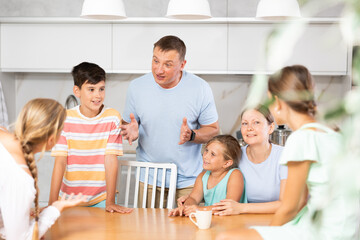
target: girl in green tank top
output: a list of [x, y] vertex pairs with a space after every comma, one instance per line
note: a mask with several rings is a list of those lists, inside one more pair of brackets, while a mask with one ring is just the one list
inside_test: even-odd
[[244, 179], [241, 171], [237, 168], [242, 154], [240, 145], [236, 139], [230, 135], [218, 135], [211, 139], [205, 146], [203, 154], [203, 167], [204, 171], [197, 176], [193, 190], [186, 200], [183, 205], [169, 212], [169, 216], [174, 216], [183, 215], [188, 216], [191, 212], [195, 212], [202, 200], [205, 200], [205, 206], [211, 206], [223, 199], [231, 199], [238, 202], [247, 202]]

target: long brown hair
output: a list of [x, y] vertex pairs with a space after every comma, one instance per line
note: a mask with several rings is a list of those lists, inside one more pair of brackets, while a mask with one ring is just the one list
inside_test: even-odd
[[301, 65], [295, 65], [282, 68], [281, 70], [270, 77], [268, 83], [268, 89], [272, 95], [277, 97], [285, 101], [294, 111], [307, 114], [313, 117], [316, 113], [316, 104], [314, 98], [314, 82], [312, 77], [308, 69]]
[[52, 136], [54, 136], [56, 140], [62, 130], [66, 116], [66, 110], [57, 101], [50, 99], [38, 98], [30, 101], [25, 105], [19, 115], [15, 124], [15, 136], [20, 142], [25, 159], [34, 180], [34, 185], [36, 192], [34, 203], [35, 203], [35, 224], [33, 232], [33, 239], [39, 240], [38, 224], [39, 212], [38, 199], [39, 195], [38, 182], [38, 174], [33, 149], [40, 144], [43, 144], [42, 154], [45, 152], [48, 139]]
[[210, 144], [214, 142], [218, 142], [224, 146], [225, 151], [223, 152], [223, 156], [225, 160], [233, 160], [233, 164], [229, 167], [226, 169], [229, 170], [233, 168], [237, 168], [239, 164], [239, 162], [241, 158], [242, 153], [241, 148], [238, 141], [232, 136], [230, 135], [217, 135], [211, 139], [206, 143], [206, 147], [210, 145]]

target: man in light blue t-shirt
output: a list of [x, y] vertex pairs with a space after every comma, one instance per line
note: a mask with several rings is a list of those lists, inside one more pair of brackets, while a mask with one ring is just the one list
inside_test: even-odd
[[[185, 57], [186, 49], [184, 42], [176, 36], [165, 36], [154, 44], [152, 63], [152, 72], [144, 75], [132, 81], [129, 85], [123, 117], [122, 135], [130, 144], [138, 138], [138, 146], [136, 150], [136, 157], [138, 161], [151, 162], [168, 162], [175, 163], [178, 168], [177, 187], [176, 198], [190, 193], [197, 176], [202, 170], [201, 144], [206, 142], [219, 133], [218, 117], [215, 104], [210, 86], [202, 79], [183, 70], [186, 63]], [[144, 184], [140, 184], [139, 199], [142, 199], [142, 188]], [[149, 184], [148, 195], [153, 188]], [[168, 188], [169, 178], [168, 173], [166, 181]], [[152, 182], [152, 172], [148, 182]], [[144, 181], [143, 174], [140, 180]]]

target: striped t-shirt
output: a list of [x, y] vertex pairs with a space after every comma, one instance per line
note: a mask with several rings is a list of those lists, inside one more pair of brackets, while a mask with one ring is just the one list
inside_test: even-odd
[[114, 109], [104, 107], [100, 114], [95, 117], [91, 118], [86, 117], [80, 113], [79, 105], [67, 111], [67, 116], [62, 133], [58, 142], [52, 150], [51, 156], [63, 156], [67, 157], [67, 164], [62, 183], [59, 195], [68, 194], [72, 193], [77, 194], [81, 193], [89, 197], [86, 205], [90, 206], [106, 199], [106, 192], [105, 169], [104, 163], [105, 161], [105, 156], [110, 154], [119, 155], [123, 155], [122, 144], [122, 138], [120, 134], [121, 118], [120, 114]]

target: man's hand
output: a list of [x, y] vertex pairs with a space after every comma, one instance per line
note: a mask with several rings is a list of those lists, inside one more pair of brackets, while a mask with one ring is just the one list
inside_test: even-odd
[[191, 130], [188, 126], [187, 122], [187, 118], [185, 116], [183, 119], [183, 122], [181, 126], [180, 133], [180, 138], [179, 145], [181, 145], [190, 140], [191, 136]]
[[106, 204], [106, 211], [111, 212], [126, 213], [130, 213], [134, 210], [131, 208], [129, 208], [114, 204]]
[[130, 123], [124, 124], [121, 125], [121, 135], [123, 136], [124, 140], [128, 140], [129, 144], [131, 145], [133, 141], [135, 141], [138, 137], [139, 134], [138, 129], [138, 123], [135, 118], [133, 113], [131, 113], [130, 116]]

